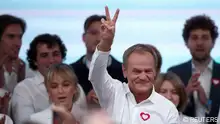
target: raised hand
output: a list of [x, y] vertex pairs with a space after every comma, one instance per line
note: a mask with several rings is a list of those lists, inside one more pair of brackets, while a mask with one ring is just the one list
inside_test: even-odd
[[98, 49], [102, 51], [109, 51], [111, 49], [111, 45], [112, 45], [115, 33], [115, 27], [119, 13], [119, 9], [117, 9], [114, 15], [113, 19], [111, 19], [108, 7], [106, 6], [105, 8], [106, 20], [102, 19], [101, 21], [102, 23], [100, 31], [101, 35], [101, 41], [98, 46]]
[[63, 120], [63, 124], [79, 124], [77, 122], [71, 113], [63, 106], [59, 105], [54, 105], [53, 103], [52, 108], [52, 110], [57, 113], [59, 117]]
[[93, 89], [88, 93], [87, 98], [87, 102], [90, 103], [94, 103], [99, 105], [99, 101], [97, 95], [96, 95], [94, 90]]

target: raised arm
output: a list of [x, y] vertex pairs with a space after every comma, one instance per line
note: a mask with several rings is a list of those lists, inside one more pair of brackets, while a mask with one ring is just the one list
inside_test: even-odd
[[115, 26], [119, 12], [119, 10], [118, 8], [113, 18], [111, 21], [109, 12], [108, 7], [105, 7], [106, 16], [106, 20], [102, 19], [101, 21], [102, 23], [100, 31], [101, 36], [101, 40], [99, 44], [98, 43], [97, 48], [92, 58], [92, 61], [90, 67], [89, 76], [89, 80], [90, 80], [97, 95], [99, 99], [100, 105], [104, 108], [112, 109], [111, 108], [112, 104], [113, 105], [115, 93], [116, 85], [118, 81], [118, 80], [113, 79], [108, 73], [107, 71], [107, 67], [108, 59], [111, 47], [111, 46], [113, 42], [115, 31]]

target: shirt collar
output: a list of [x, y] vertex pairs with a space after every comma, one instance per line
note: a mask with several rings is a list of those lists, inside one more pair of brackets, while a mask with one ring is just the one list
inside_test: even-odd
[[[156, 93], [154, 85], [153, 84], [153, 88], [151, 94], [148, 98], [141, 102], [139, 104], [147, 102], [149, 102], [149, 101], [153, 103], [158, 103], [157, 100], [157, 96], [156, 98], [157, 94], [158, 93]], [[132, 93], [129, 88], [128, 84], [124, 84], [124, 88], [126, 93], [126, 95], [131, 93], [132, 95]]]
[[[213, 69], [213, 60], [211, 59], [209, 63], [207, 68], [212, 71]], [[191, 62], [192, 66], [192, 70], [195, 71], [195, 66], [192, 60]]]
[[44, 83], [44, 76], [38, 71], [37, 70], [34, 77], [35, 79], [37, 84], [41, 84]]

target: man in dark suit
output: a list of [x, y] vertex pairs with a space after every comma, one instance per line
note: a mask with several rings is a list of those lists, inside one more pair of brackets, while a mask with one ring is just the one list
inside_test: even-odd
[[213, 59], [210, 54], [213, 47], [218, 36], [218, 29], [213, 20], [209, 17], [205, 15], [198, 15], [194, 16], [187, 20], [184, 26], [183, 33], [182, 35], [186, 45], [189, 50], [191, 54], [192, 58], [191, 60], [186, 62], [179, 65], [174, 66], [168, 69], [168, 70], [173, 72], [177, 74], [181, 78], [184, 83], [186, 87], [186, 91], [189, 97], [189, 101], [184, 114], [195, 117], [217, 117], [218, 115], [220, 101], [220, 97], [217, 96], [220, 94], [220, 64], [216, 63]]
[[[97, 45], [100, 41], [100, 34], [101, 20], [102, 18], [106, 19], [106, 17], [101, 15], [91, 15], [85, 20], [84, 25], [84, 32], [82, 36], [82, 39], [85, 44], [86, 48], [86, 55], [82, 56], [79, 60], [74, 63], [71, 64], [78, 78], [79, 82], [79, 83], [82, 87], [84, 91], [87, 96], [87, 99], [89, 103], [98, 103], [98, 100], [93, 89], [92, 85], [88, 79], [89, 69], [90, 64], [92, 56], [95, 51]], [[107, 67], [108, 72], [112, 77], [121, 81], [124, 82], [126, 81], [123, 75], [122, 70], [122, 64], [118, 61], [112, 56], [110, 56], [108, 62], [108, 69]]]

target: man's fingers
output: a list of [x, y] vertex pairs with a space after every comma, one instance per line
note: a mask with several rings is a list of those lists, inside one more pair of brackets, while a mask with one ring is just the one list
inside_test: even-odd
[[105, 9], [106, 19], [108, 21], [112, 20], [111, 19], [109, 11], [108, 6], [105, 6]]
[[112, 21], [115, 23], [117, 22], [118, 16], [120, 11], [121, 10], [117, 9], [114, 16]]

